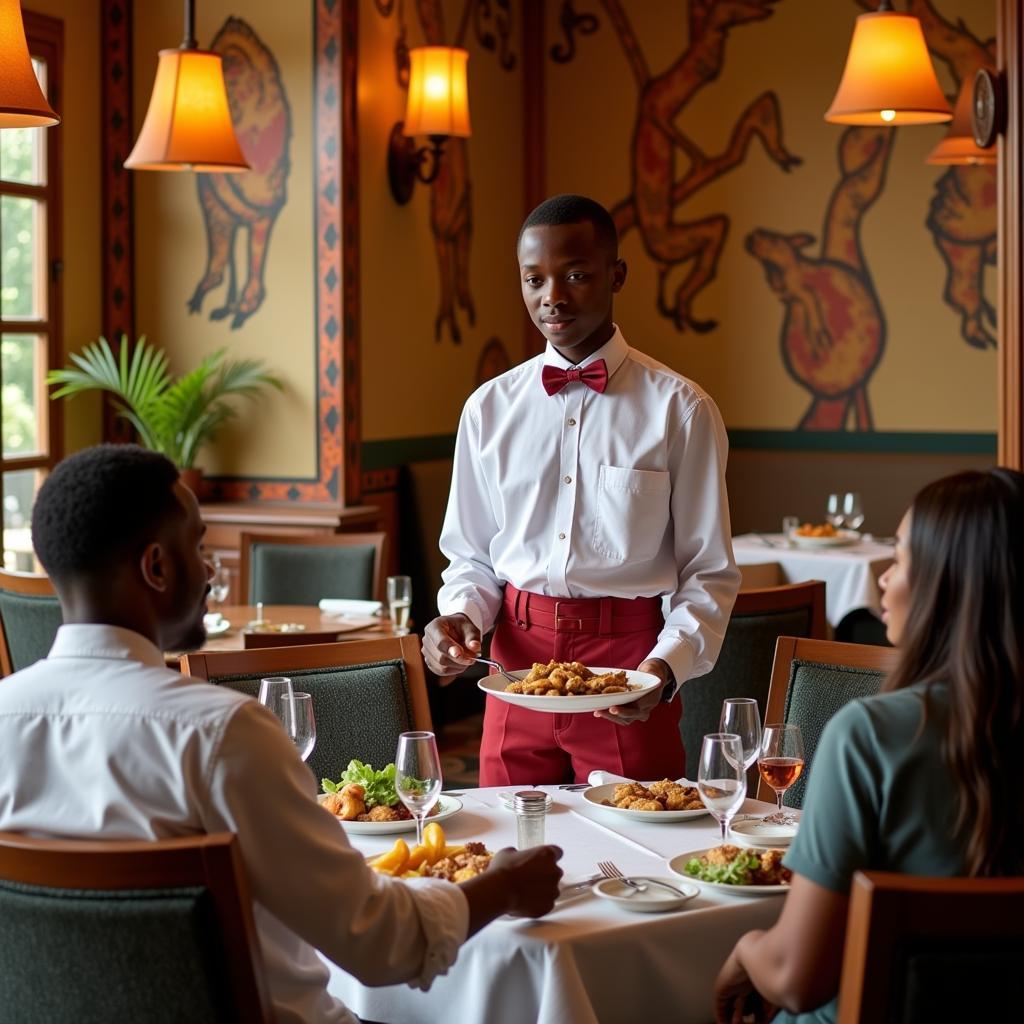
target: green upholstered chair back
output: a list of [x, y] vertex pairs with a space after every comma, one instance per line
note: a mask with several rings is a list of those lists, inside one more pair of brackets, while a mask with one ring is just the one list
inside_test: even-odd
[[26, 594], [0, 589], [0, 616], [13, 671], [20, 670], [47, 656], [62, 620], [62, 614], [58, 599], [54, 596]]
[[51, 1024], [100, 1024], [108, 1021], [182, 1022], [201, 1024], [236, 1020], [228, 985], [223, 940], [209, 891], [201, 887], [136, 891], [108, 891], [55, 889], [0, 880], [0, 962], [3, 966], [0, 1024], [24, 1024], [35, 1021]]
[[315, 605], [323, 598], [374, 599], [376, 547], [372, 545], [301, 545], [258, 543], [251, 546], [248, 603]]
[[[312, 696], [317, 735], [315, 747], [307, 762], [318, 781], [325, 777], [337, 780], [351, 758], [355, 758], [380, 768], [394, 760], [399, 734], [416, 728], [405, 663], [400, 659], [365, 664], [309, 669], [293, 669], [283, 673], [291, 678], [295, 692], [309, 692]], [[209, 682], [230, 687], [254, 697], [258, 695], [260, 675], [210, 675]]]
[[784, 799], [787, 806], [802, 808], [807, 776], [812, 770], [813, 757], [821, 735], [830, 718], [847, 703], [857, 698], [878, 694], [885, 679], [885, 671], [794, 659], [791, 665], [782, 718], [783, 722], [794, 722], [800, 726], [804, 745], [805, 769], [800, 779], [787, 791]]

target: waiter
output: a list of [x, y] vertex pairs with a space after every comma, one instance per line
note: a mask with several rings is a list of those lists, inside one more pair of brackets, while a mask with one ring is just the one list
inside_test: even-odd
[[693, 382], [629, 346], [613, 320], [613, 298], [627, 279], [613, 220], [600, 203], [578, 195], [561, 195], [544, 201], [525, 220], [517, 244], [523, 298], [532, 319], [547, 341], [545, 352], [481, 386], [466, 402], [458, 430], [450, 498], [439, 546], [450, 562], [437, 600], [441, 615], [425, 627], [424, 655], [430, 670], [448, 682], [474, 661], [483, 634], [494, 627], [490, 655], [511, 670], [554, 659], [654, 673], [662, 686], [632, 702], [588, 715], [540, 713], [488, 697], [481, 746], [480, 785], [532, 785], [585, 779], [594, 768], [636, 779], [676, 778], [686, 769], [679, 730], [681, 684], [711, 670], [718, 655], [740, 579], [733, 560], [725, 482], [727, 440], [721, 416], [712, 400]]

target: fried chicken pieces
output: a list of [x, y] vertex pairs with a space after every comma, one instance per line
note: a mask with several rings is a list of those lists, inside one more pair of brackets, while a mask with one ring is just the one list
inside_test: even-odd
[[[782, 861], [786, 851], [779, 849], [754, 850], [759, 858], [760, 866], [750, 871], [750, 885], [776, 885], [787, 884], [791, 881], [792, 873], [789, 869], [783, 866]], [[710, 850], [700, 859], [712, 866], [728, 866], [740, 855], [749, 856], [751, 851], [742, 849], [734, 845], [723, 845]]]
[[487, 850], [484, 844], [479, 842], [468, 842], [462, 851], [442, 858], [430, 866], [426, 874], [431, 877], [439, 878], [456, 883], [462, 882], [474, 877], [487, 869], [493, 857], [493, 853]]
[[535, 696], [576, 696], [626, 692], [636, 688], [629, 685], [625, 671], [610, 672], [598, 675], [579, 662], [565, 662], [551, 661], [547, 663], [535, 663], [525, 679], [508, 684], [505, 688], [506, 692]]
[[642, 811], [665, 811], [702, 810], [704, 806], [695, 787], [683, 786], [669, 779], [664, 779], [646, 786], [638, 782], [634, 782], [617, 785], [611, 801], [603, 801], [605, 805], [624, 809]]
[[[348, 821], [379, 822], [391, 822], [411, 819], [411, 813], [401, 804], [390, 806], [379, 804], [367, 810], [365, 803], [365, 790], [360, 784], [350, 783], [337, 792], [326, 795], [320, 804], [326, 810], [342, 820]], [[438, 813], [439, 808], [436, 804], [430, 811], [430, 815]]]

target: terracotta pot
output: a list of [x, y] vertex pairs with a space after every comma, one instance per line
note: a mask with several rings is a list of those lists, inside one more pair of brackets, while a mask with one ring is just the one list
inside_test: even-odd
[[203, 479], [203, 470], [198, 468], [180, 469], [179, 471], [181, 482], [193, 492], [199, 498], [200, 492]]

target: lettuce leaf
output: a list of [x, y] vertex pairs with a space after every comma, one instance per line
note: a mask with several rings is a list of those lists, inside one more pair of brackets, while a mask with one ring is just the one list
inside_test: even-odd
[[397, 804], [399, 800], [395, 787], [395, 766], [392, 762], [380, 771], [375, 771], [371, 764], [365, 764], [357, 759], [352, 759], [343, 773], [338, 784], [326, 778], [320, 780], [325, 793], [335, 793], [347, 784], [358, 784], [364, 788], [364, 803], [368, 809], [378, 805], [391, 806]]
[[728, 865], [711, 865], [703, 863], [698, 857], [691, 858], [685, 866], [686, 873], [705, 881], [733, 885], [751, 885], [751, 872], [760, 867], [760, 856], [752, 851], [740, 851]]

